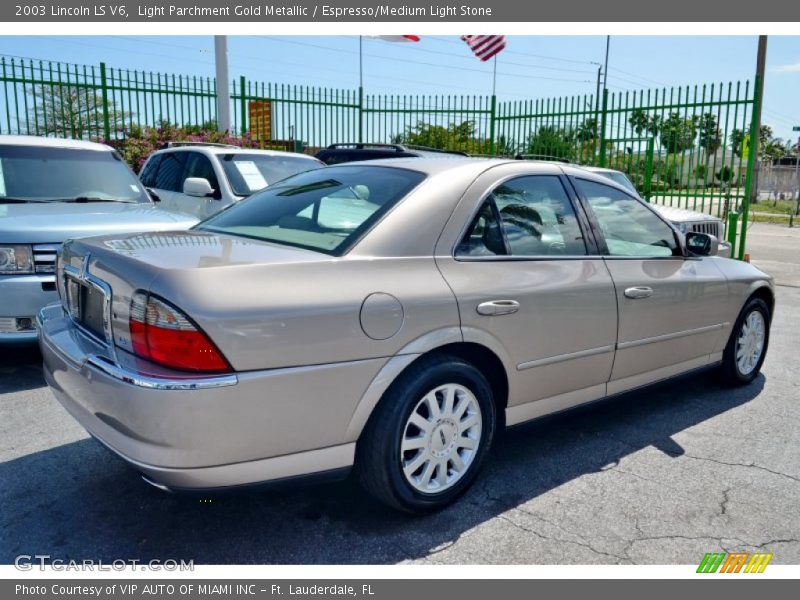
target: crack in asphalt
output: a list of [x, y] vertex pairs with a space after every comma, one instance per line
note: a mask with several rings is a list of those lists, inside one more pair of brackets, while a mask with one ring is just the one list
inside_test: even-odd
[[543, 540], [575, 545], [585, 548], [596, 554], [616, 559], [619, 561], [630, 561], [627, 557], [622, 556], [601, 550], [596, 548], [589, 543], [572, 540], [566, 540], [562, 538], [553, 537], [545, 535], [540, 532], [516, 522], [512, 519], [502, 514], [497, 517], [518, 529], [530, 533]]
[[684, 457], [696, 460], [712, 462], [717, 464], [734, 467], [739, 467], [752, 468], [770, 473], [800, 483], [800, 478], [783, 472], [773, 470], [763, 466], [752, 463], [739, 463], [722, 461], [717, 459], [692, 455], [686, 453], [680, 454], [664, 451], [669, 455], [677, 457]]
[[728, 505], [731, 501], [729, 495], [733, 488], [726, 488], [722, 493], [723, 499], [720, 505], [720, 516], [727, 515], [727, 511]]

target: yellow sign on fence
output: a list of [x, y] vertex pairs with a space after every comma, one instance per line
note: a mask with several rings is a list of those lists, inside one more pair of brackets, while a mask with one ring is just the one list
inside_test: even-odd
[[748, 159], [750, 154], [751, 146], [751, 138], [750, 133], [744, 136], [742, 143], [742, 151], [741, 155], [744, 160]]
[[272, 106], [270, 100], [251, 100], [248, 104], [249, 130], [252, 139], [262, 141], [269, 141], [271, 138], [271, 125]]

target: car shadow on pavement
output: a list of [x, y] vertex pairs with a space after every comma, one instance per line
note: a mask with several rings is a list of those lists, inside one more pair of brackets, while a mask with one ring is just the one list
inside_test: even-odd
[[711, 375], [700, 373], [510, 430], [499, 439], [488, 462], [473, 488], [455, 506], [430, 516], [414, 517], [394, 512], [366, 496], [353, 480], [280, 492], [253, 491], [207, 497], [168, 495], [147, 485], [127, 466], [93, 440], [87, 439], [0, 463], [0, 563], [12, 563], [19, 554], [46, 554], [61, 560], [193, 560], [198, 564], [291, 564], [394, 563], [427, 557], [457, 541], [464, 533], [527, 501], [586, 474], [597, 473], [632, 453], [652, 445], [673, 457], [683, 452], [670, 436], [753, 400], [765, 385], [764, 375], [744, 388], [722, 388]]
[[37, 345], [20, 345], [18, 346], [0, 346], [0, 394], [12, 393], [42, 387], [46, 385], [42, 371], [42, 358]]

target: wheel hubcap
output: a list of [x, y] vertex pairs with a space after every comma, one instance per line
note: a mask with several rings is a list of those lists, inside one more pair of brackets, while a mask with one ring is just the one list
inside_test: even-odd
[[743, 323], [737, 338], [736, 349], [736, 361], [739, 372], [743, 375], [749, 375], [756, 367], [761, 357], [763, 351], [766, 328], [763, 316], [759, 311], [752, 311], [746, 318]]
[[476, 397], [468, 388], [457, 384], [446, 384], [430, 391], [420, 400], [412, 411], [405, 425], [400, 450], [401, 465], [407, 482], [416, 490], [425, 493], [437, 493], [447, 490], [457, 483], [469, 469], [476, 456], [481, 437], [482, 423], [480, 408]]

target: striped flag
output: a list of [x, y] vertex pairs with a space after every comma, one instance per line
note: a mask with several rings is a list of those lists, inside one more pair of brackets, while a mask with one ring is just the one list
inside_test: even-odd
[[477, 58], [484, 62], [487, 61], [496, 55], [506, 47], [505, 35], [464, 35], [461, 38], [470, 48]]
[[385, 41], [394, 42], [420, 42], [420, 36], [416, 35], [380, 35], [378, 36], [369, 36], [372, 37], [376, 37]]

